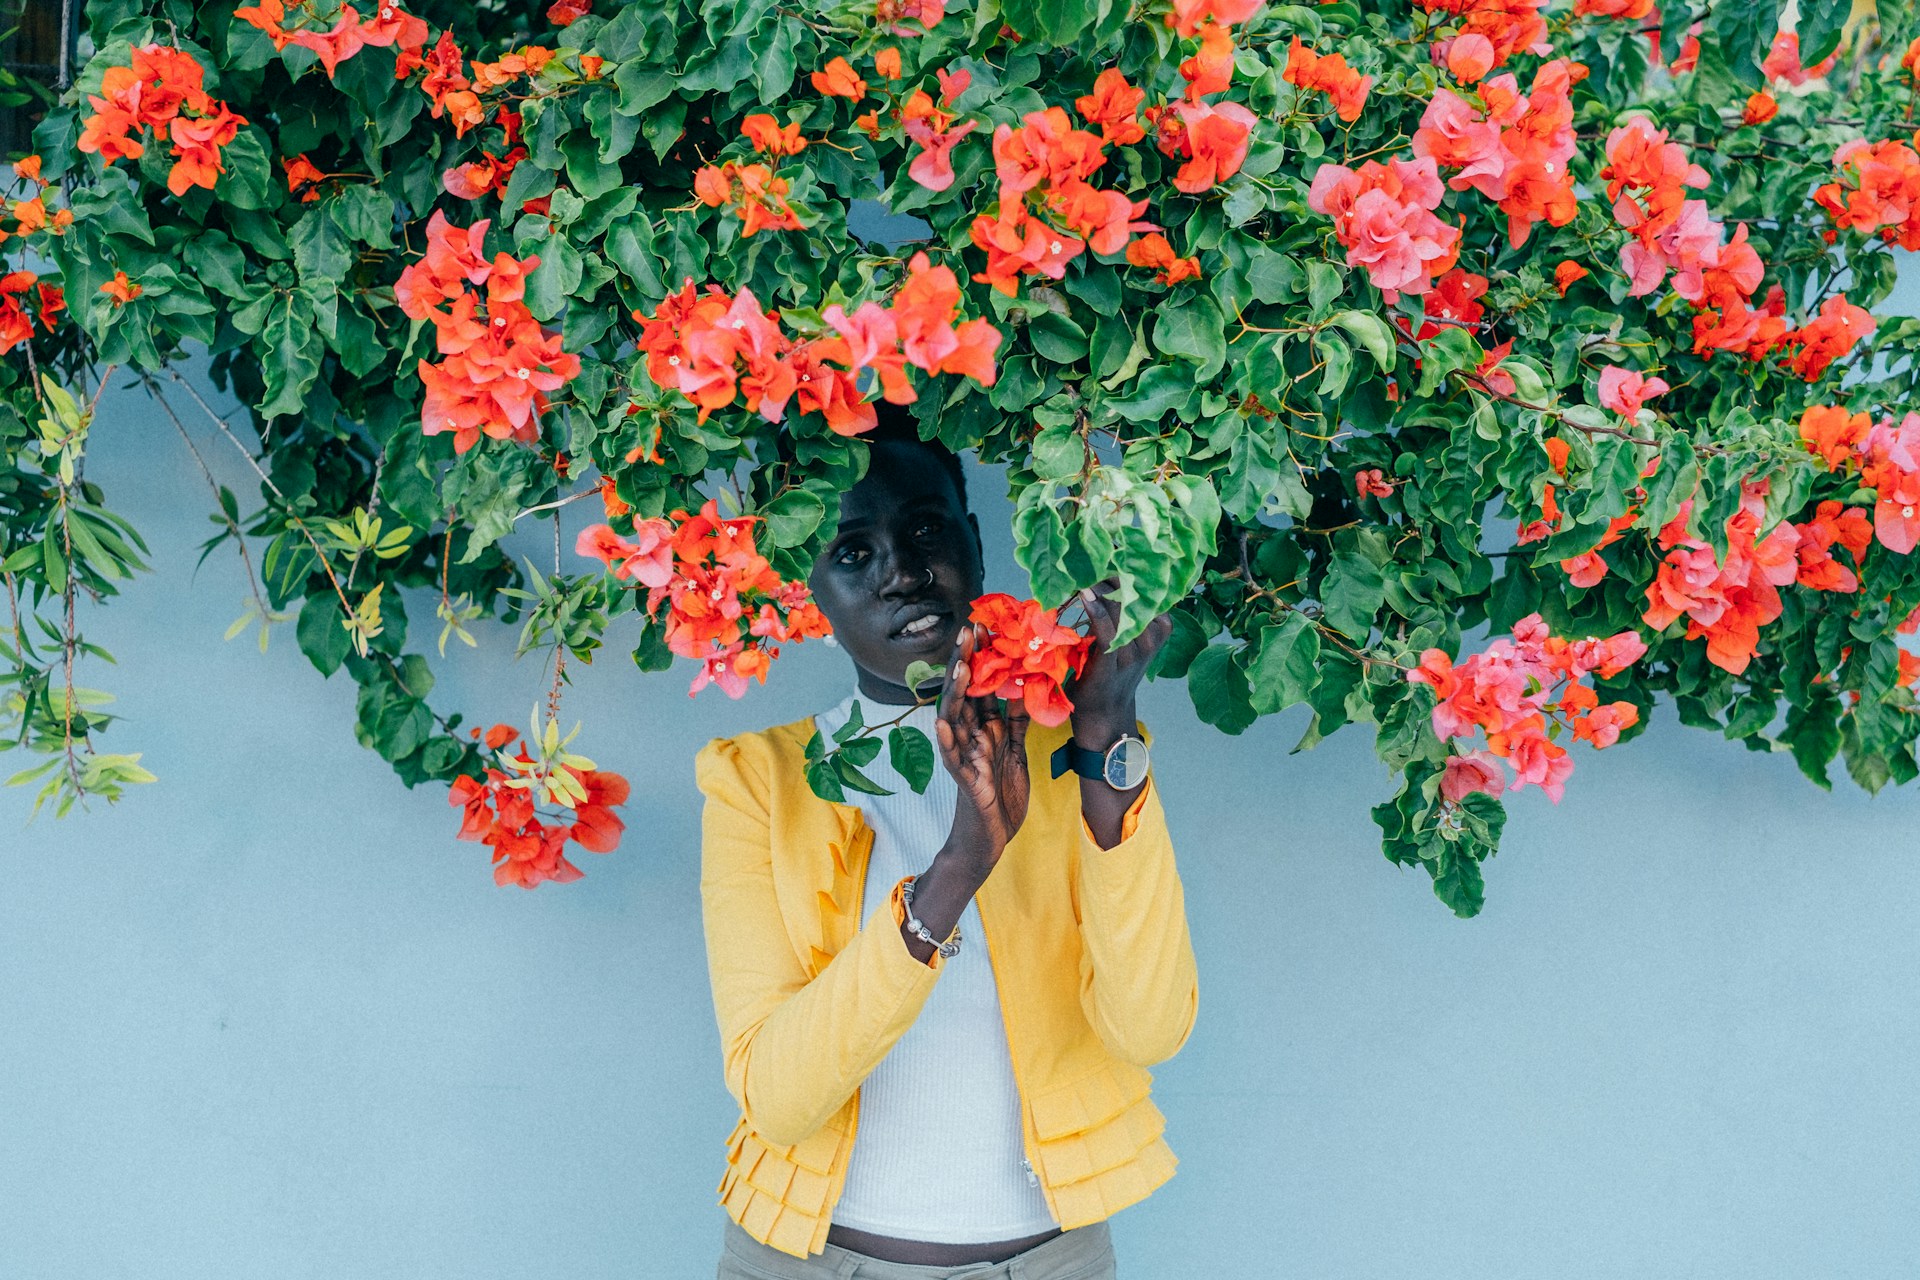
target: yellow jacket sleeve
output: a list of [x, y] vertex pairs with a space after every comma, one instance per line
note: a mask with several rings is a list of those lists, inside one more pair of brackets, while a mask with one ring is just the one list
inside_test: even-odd
[[1102, 1041], [1117, 1055], [1144, 1068], [1175, 1055], [1190, 1034], [1197, 1012], [1197, 971], [1173, 849], [1155, 784], [1150, 775], [1142, 794], [1123, 822], [1123, 838], [1111, 848], [1101, 848], [1082, 822], [1074, 878], [1082, 935], [1079, 996], [1087, 1019]]
[[714, 739], [696, 757], [696, 775], [705, 799], [702, 824], [702, 904], [709, 970], [727, 1084], [752, 1128], [772, 1144], [793, 1144], [805, 1139], [836, 1113], [917, 1017], [943, 963], [923, 964], [908, 951], [900, 931], [899, 885], [848, 944], [811, 979], [786, 927], [777, 897], [768, 826], [768, 787], [732, 739]]

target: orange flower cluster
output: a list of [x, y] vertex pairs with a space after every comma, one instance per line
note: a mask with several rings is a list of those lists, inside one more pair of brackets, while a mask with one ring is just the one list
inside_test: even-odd
[[[1018, 130], [1002, 123], [996, 130], [993, 145], [999, 189], [998, 214], [975, 216], [969, 230], [973, 243], [987, 254], [986, 268], [972, 277], [1012, 297], [1022, 275], [1037, 275], [1056, 280], [1063, 278], [1067, 264], [1091, 244], [1095, 253], [1122, 252], [1136, 230], [1150, 229], [1151, 224], [1136, 222], [1147, 201], [1131, 201], [1121, 192], [1095, 188], [1086, 180], [1107, 161], [1104, 137], [1075, 127], [1062, 107], [1026, 113]], [[1140, 91], [1128, 87], [1119, 72], [1108, 70], [1096, 84], [1095, 97], [1112, 110], [1109, 118], [1116, 126], [1131, 118]]]
[[[1552, 635], [1537, 612], [1515, 623], [1509, 638], [1500, 638], [1456, 665], [1444, 649], [1424, 649], [1419, 665], [1406, 673], [1407, 682], [1431, 686], [1437, 699], [1431, 718], [1434, 733], [1445, 743], [1484, 731], [1488, 747], [1448, 757], [1440, 786], [1443, 799], [1454, 804], [1477, 792], [1493, 794], [1537, 784], [1557, 804], [1574, 766], [1565, 748], [1552, 741], [1560, 720], [1578, 738], [1601, 750], [1616, 743], [1621, 732], [1638, 722], [1637, 708], [1623, 700], [1600, 706], [1597, 693], [1581, 681], [1593, 672], [1606, 679], [1626, 670], [1646, 653], [1645, 644], [1634, 631], [1574, 641]], [[1509, 785], [1502, 760], [1516, 775]]]
[[1685, 614], [1688, 620], [1686, 639], [1706, 638], [1708, 661], [1737, 676], [1746, 669], [1758, 644], [1760, 628], [1780, 617], [1783, 607], [1777, 587], [1795, 582], [1800, 572], [1798, 529], [1782, 521], [1763, 539], [1756, 539], [1764, 511], [1766, 481], [1746, 484], [1739, 510], [1726, 521], [1727, 548], [1724, 562], [1717, 561], [1711, 548], [1686, 532], [1693, 499], [1686, 500], [1676, 517], [1658, 533], [1657, 546], [1667, 553], [1646, 593], [1645, 623], [1658, 632]]
[[389, 0], [378, 0], [379, 8], [373, 20], [363, 20], [352, 5], [342, 6], [332, 27], [324, 31], [307, 28], [288, 30], [284, 25], [287, 10], [282, 0], [260, 0], [259, 4], [236, 9], [233, 16], [265, 33], [279, 52], [290, 45], [308, 50], [318, 58], [328, 78], [332, 80], [339, 65], [366, 47], [399, 47], [405, 60], [406, 55], [417, 57], [430, 32], [425, 20], [405, 12]]
[[25, 199], [9, 201], [0, 200], [0, 216], [11, 218], [15, 225], [11, 231], [0, 229], [0, 243], [14, 236], [26, 237], [50, 228], [54, 235], [63, 233], [74, 221], [71, 209], [62, 208], [49, 212], [43, 197], [50, 183], [41, 177], [41, 158], [37, 155], [28, 155], [10, 166], [16, 178], [33, 183], [37, 189], [34, 195]]
[[1436, 62], [1449, 62], [1453, 44], [1460, 40], [1484, 39], [1490, 47], [1489, 68], [1502, 66], [1519, 51], [1544, 56], [1551, 51], [1546, 24], [1539, 14], [1546, 0], [1415, 0], [1419, 7], [1430, 13], [1444, 13], [1458, 18], [1451, 37], [1435, 42], [1433, 51]]
[[1629, 296], [1642, 296], [1655, 290], [1672, 269], [1674, 291], [1696, 308], [1693, 349], [1698, 355], [1726, 349], [1759, 361], [1778, 346], [1787, 334], [1784, 292], [1775, 288], [1757, 311], [1750, 303], [1765, 274], [1764, 263], [1748, 241], [1745, 223], [1728, 240], [1725, 225], [1711, 216], [1705, 201], [1686, 197], [1685, 188], [1707, 186], [1706, 171], [1689, 161], [1683, 148], [1641, 115], [1610, 132], [1606, 147], [1607, 165], [1601, 170], [1617, 221], [1634, 235], [1621, 250], [1621, 267], [1631, 280]]
[[518, 163], [529, 155], [527, 148], [521, 144], [521, 117], [519, 112], [503, 105], [496, 109], [494, 119], [503, 132], [502, 152], [498, 154], [483, 150], [481, 158], [443, 171], [443, 188], [455, 198], [473, 200], [488, 194], [503, 194]]
[[[1505, 73], [1479, 85], [1477, 105], [1445, 88], [1436, 89], [1411, 144], [1416, 157], [1432, 157], [1439, 167], [1460, 169], [1447, 183], [1454, 191], [1479, 190], [1507, 214], [1509, 242], [1517, 248], [1525, 243], [1532, 226], [1542, 221], [1561, 227], [1571, 221], [1577, 209], [1568, 162], [1576, 152], [1571, 87], [1589, 73], [1583, 64], [1556, 58], [1539, 66], [1527, 94], [1521, 94], [1516, 77]], [[1454, 45], [1456, 52], [1473, 37], [1461, 37]]]
[[1837, 55], [1830, 55], [1812, 68], [1805, 67], [1801, 61], [1797, 33], [1781, 31], [1776, 33], [1768, 54], [1761, 64], [1762, 74], [1770, 80], [1778, 80], [1794, 86], [1803, 84], [1810, 79], [1824, 75], [1836, 65]]
[[[547, 407], [547, 396], [580, 372], [579, 357], [563, 352], [560, 335], [543, 329], [523, 304], [525, 277], [540, 263], [537, 256], [518, 261], [502, 251], [489, 262], [481, 251], [489, 219], [465, 228], [455, 227], [437, 210], [428, 221], [428, 245], [421, 259], [405, 268], [395, 286], [395, 299], [407, 317], [434, 322], [441, 363], [419, 362], [418, 371], [425, 390], [421, 427], [427, 435], [453, 430], [456, 453], [468, 451], [482, 435], [531, 443], [538, 440], [538, 416]], [[467, 286], [485, 286], [483, 295]]]
[[576, 553], [601, 560], [616, 577], [647, 587], [647, 616], [657, 618], [665, 602], [664, 634], [668, 649], [702, 664], [688, 691], [692, 697], [712, 682], [734, 699], [744, 695], [749, 678], [764, 684], [771, 661], [779, 656], [779, 644], [828, 635], [831, 629], [802, 581], [785, 581], [756, 550], [752, 529], [757, 517], [721, 518], [712, 499], [695, 515], [676, 509], [670, 517], [635, 521], [633, 538], [624, 538], [604, 523], [587, 527], [576, 539]]
[[[717, 165], [707, 164], [696, 172], [693, 187], [696, 198], [707, 207], [730, 207], [743, 222], [742, 236], [750, 236], [763, 229], [798, 230], [804, 226], [786, 198], [790, 183], [765, 164], [743, 164], [730, 160]], [[796, 122], [781, 127], [772, 115], [757, 112], [743, 119], [741, 130], [758, 152], [777, 158], [799, 154], [808, 145]]]
[[837, 303], [821, 314], [835, 334], [798, 343], [782, 331], [777, 313], [765, 312], [749, 289], [731, 298], [715, 284], [698, 294], [691, 280], [652, 314], [632, 313], [643, 329], [638, 348], [647, 354], [648, 374], [658, 386], [678, 389], [699, 407], [699, 419], [738, 400], [770, 422], [780, 422], [790, 401], [802, 412], [820, 412], [833, 432], [851, 437], [874, 427], [876, 411], [864, 401], [857, 374], [873, 369], [885, 398], [895, 404], [912, 403], [918, 396], [904, 370], [908, 363], [930, 374], [954, 373], [991, 386], [997, 373], [993, 354], [1002, 336], [988, 319], [974, 318], [955, 324], [962, 294], [952, 269], [933, 265], [922, 251], [909, 260], [907, 278], [885, 307], [868, 300], [850, 315]]
[[1920, 249], [1920, 150], [1920, 133], [1915, 134], [1911, 143], [1895, 139], [1871, 144], [1860, 138], [1844, 143], [1835, 151], [1834, 162], [1842, 181], [1823, 184], [1814, 193], [1815, 201], [1828, 211], [1837, 228], [1878, 235], [1885, 241], [1909, 250]]
[[1164, 235], [1156, 231], [1136, 238], [1127, 246], [1126, 259], [1130, 264], [1155, 270], [1157, 280], [1164, 285], [1171, 286], [1183, 280], [1201, 278], [1202, 273], [1196, 256], [1180, 258]]
[[1354, 72], [1340, 53], [1322, 57], [1301, 42], [1297, 34], [1292, 39], [1282, 79], [1307, 92], [1325, 92], [1330, 98], [1340, 119], [1347, 122], [1358, 120], [1374, 77]]
[[528, 779], [539, 763], [522, 748], [510, 758], [503, 749], [520, 735], [510, 725], [496, 724], [486, 732], [484, 742], [508, 768], [485, 767], [483, 780], [463, 775], [452, 782], [448, 802], [463, 809], [459, 839], [480, 841], [492, 848], [496, 885], [516, 884], [528, 890], [548, 880], [567, 884], [584, 874], [564, 856], [569, 840], [592, 852], [608, 853], [618, 846], [625, 824], [611, 809], [629, 800], [629, 781], [616, 773], [560, 764], [586, 796], [573, 805], [571, 821], [541, 821]]
[[1078, 676], [1091, 650], [1092, 638], [1058, 623], [1056, 610], [1042, 608], [1036, 600], [1021, 600], [1003, 593], [989, 593], [974, 600], [969, 619], [988, 628], [987, 643], [973, 652], [967, 696], [994, 696], [1023, 703], [1035, 723], [1054, 727], [1068, 720], [1074, 707], [1062, 688], [1069, 675]]
[[1834, 360], [1846, 355], [1862, 339], [1875, 331], [1876, 322], [1871, 313], [1852, 303], [1841, 293], [1825, 300], [1817, 314], [1799, 327], [1780, 334], [1779, 346], [1795, 349], [1787, 360], [1788, 367], [1798, 376], [1809, 382], [1817, 380]]
[[1799, 434], [1810, 451], [1821, 457], [1831, 472], [1858, 469], [1862, 486], [1875, 490], [1876, 502], [1873, 517], [1873, 535], [1891, 551], [1906, 556], [1920, 541], [1920, 414], [1908, 413], [1897, 426], [1890, 419], [1876, 426], [1866, 413], [1850, 414], [1839, 406], [1812, 406], [1803, 413]]
[[[66, 308], [63, 293], [58, 286], [41, 282], [34, 272], [19, 270], [0, 275], [0, 355], [10, 350], [31, 338], [35, 318], [47, 332], [55, 327], [57, 315]], [[29, 298], [38, 303], [33, 314], [28, 311]]]
[[169, 137], [173, 162], [167, 181], [169, 191], [178, 197], [195, 187], [212, 189], [224, 168], [220, 150], [233, 140], [245, 119], [231, 112], [225, 103], [214, 100], [203, 90], [203, 67], [189, 54], [176, 48], [152, 44], [132, 49], [130, 65], [106, 68], [99, 95], [88, 95], [94, 113], [85, 118], [77, 147], [84, 152], [97, 152], [105, 162], [144, 155], [145, 145], [134, 133], [150, 128]]

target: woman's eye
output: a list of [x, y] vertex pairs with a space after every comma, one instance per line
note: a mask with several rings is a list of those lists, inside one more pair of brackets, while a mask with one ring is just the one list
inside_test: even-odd
[[916, 532], [918, 536], [930, 533], [936, 533], [940, 530], [942, 526], [940, 522], [936, 520], [923, 523]]
[[849, 558], [865, 555], [864, 549], [858, 548], [846, 548], [836, 555], [835, 562], [839, 564], [851, 566], [858, 563], [857, 559]]

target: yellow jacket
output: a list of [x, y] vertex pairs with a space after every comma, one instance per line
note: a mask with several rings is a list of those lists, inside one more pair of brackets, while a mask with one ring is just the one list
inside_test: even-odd
[[[809, 718], [706, 744], [695, 761], [703, 811], [702, 900], [711, 982], [728, 1086], [743, 1112], [728, 1141], [728, 1167], [718, 1188], [721, 1205], [756, 1239], [799, 1257], [822, 1251], [854, 1139], [861, 1083], [917, 1017], [943, 962], [921, 963], [905, 948], [899, 885], [862, 926], [858, 918], [872, 833], [856, 806], [821, 801], [806, 785], [802, 758], [813, 724]], [[1177, 1160], [1161, 1137], [1165, 1119], [1149, 1097], [1150, 1065], [1172, 1056], [1188, 1038], [1197, 1010], [1197, 978], [1180, 883], [1161, 805], [1151, 779], [1128, 813], [1120, 844], [1101, 850], [1081, 819], [1078, 775], [1050, 778], [1049, 756], [1071, 728], [1035, 725], [1027, 738], [1031, 794], [1027, 819], [976, 896], [1023, 1111], [1024, 1148], [1051, 1211], [1065, 1229], [1100, 1221], [1145, 1197], [1172, 1175]]]

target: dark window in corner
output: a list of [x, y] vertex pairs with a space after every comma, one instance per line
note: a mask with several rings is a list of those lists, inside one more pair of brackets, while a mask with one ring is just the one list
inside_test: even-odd
[[[63, 4], [58, 0], [0, 0], [0, 159], [10, 160], [33, 151], [32, 132], [54, 98], [61, 71]], [[81, 0], [71, 0], [64, 6], [67, 19], [76, 29], [80, 20]]]

